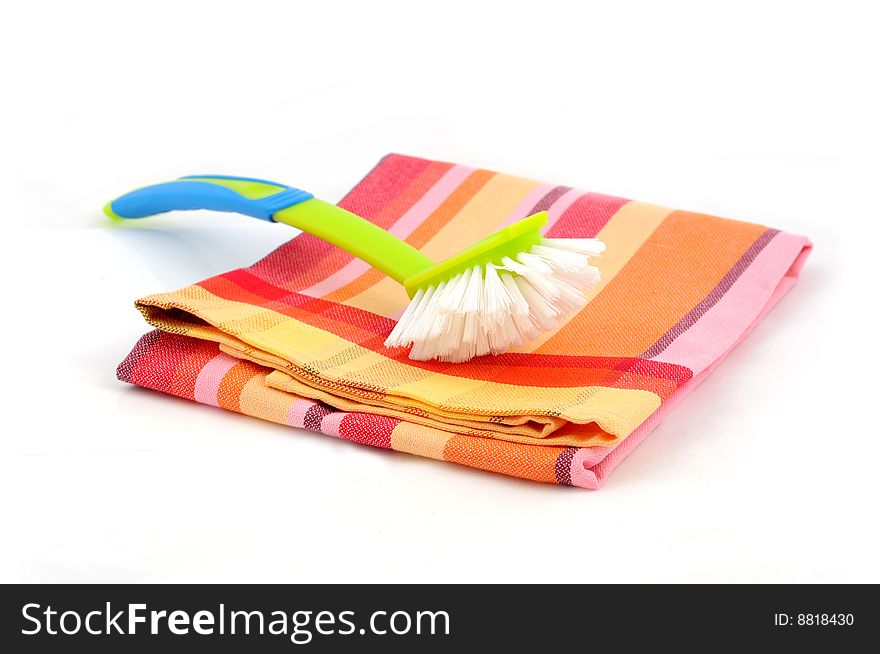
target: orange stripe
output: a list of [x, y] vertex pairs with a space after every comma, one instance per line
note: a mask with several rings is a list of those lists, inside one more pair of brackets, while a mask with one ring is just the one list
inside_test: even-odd
[[[466, 205], [495, 174], [489, 171], [477, 170], [466, 178], [466, 180], [405, 239], [410, 244], [419, 250]], [[375, 269], [371, 269], [350, 283], [322, 297], [332, 302], [342, 302], [362, 293], [385, 278], [384, 274]]]
[[447, 200], [430, 215], [406, 240], [416, 248], [421, 249], [444, 227], [460, 212], [497, 173], [485, 170], [476, 170], [451, 194]]
[[654, 343], [709, 293], [750, 246], [767, 229], [762, 226], [682, 211], [673, 211], [663, 222], [624, 267], [592, 301], [560, 331], [535, 351], [546, 354], [621, 356], [638, 356]]
[[385, 278], [385, 274], [374, 268], [370, 268], [367, 272], [359, 276], [353, 281], [326, 295], [321, 298], [332, 302], [340, 303], [363, 292]]
[[556, 483], [555, 467], [558, 456], [565, 448], [559, 447], [526, 445], [502, 441], [490, 438], [475, 438], [456, 435], [449, 439], [444, 448], [443, 455], [445, 460], [489, 471], [547, 483]]
[[218, 406], [231, 411], [240, 412], [240, 397], [243, 388], [252, 378], [259, 374], [265, 374], [265, 369], [245, 360], [231, 368], [224, 376], [217, 391]]

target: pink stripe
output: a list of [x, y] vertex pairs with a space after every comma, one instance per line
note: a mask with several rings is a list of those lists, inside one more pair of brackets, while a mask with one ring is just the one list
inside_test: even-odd
[[304, 428], [304, 422], [306, 413], [313, 407], [317, 405], [318, 403], [312, 400], [301, 398], [296, 398], [288, 411], [287, 420], [287, 424], [295, 427]]
[[214, 406], [219, 406], [217, 396], [220, 385], [227, 372], [241, 360], [222, 353], [214, 357], [202, 368], [197, 377], [194, 390], [194, 399], [198, 402]]
[[451, 168], [432, 186], [430, 190], [393, 224], [389, 230], [392, 234], [405, 239], [418, 227], [476, 170], [472, 167], [457, 165]]
[[370, 268], [369, 264], [360, 259], [355, 258], [337, 271], [316, 284], [302, 291], [301, 294], [316, 297], [322, 297], [348, 284], [367, 272]]
[[615, 448], [595, 448], [598, 452], [589, 452], [590, 448], [579, 448], [573, 456], [571, 467], [571, 481], [572, 485], [590, 489], [598, 489], [610, 473], [625, 457], [631, 453], [666, 416], [679, 405], [686, 395], [702, 382], [751, 331], [762, 320], [764, 316], [795, 283], [795, 277], [786, 277], [780, 283], [766, 307], [736, 342], [736, 343], [720, 356], [708, 367], [685, 384], [641, 425]]
[[[810, 241], [802, 237], [782, 233], [776, 237], [785, 236], [784, 243], [788, 246], [784, 254], [777, 249], [776, 260], [786, 275], [766, 294], [762, 294], [766, 299], [756, 314], [752, 312], [744, 329], [738, 334], [730, 345], [697, 375], [684, 385], [618, 446], [611, 448], [579, 448], [572, 457], [570, 478], [573, 485], [590, 489], [598, 488], [617, 465], [646, 438], [656, 425], [678, 406], [685, 396], [703, 381], [727, 356], [738, 344], [744, 340], [764, 317], [796, 282], [798, 274], [811, 247]], [[773, 280], [766, 280], [768, 288], [773, 285]], [[698, 325], [709, 316], [708, 311]], [[720, 306], [720, 301], [712, 310]]]
[[[451, 168], [406, 212], [387, 230], [400, 238], [405, 239], [435, 211], [475, 169], [467, 166], [457, 165]], [[300, 293], [314, 297], [322, 297], [350, 283], [369, 270], [371, 266], [359, 259], [354, 259], [339, 270]]]
[[576, 189], [570, 189], [555, 201], [548, 210], [548, 224], [541, 230], [545, 233], [550, 230], [557, 221], [574, 202], [579, 197], [584, 195], [584, 191]]
[[531, 215], [532, 210], [538, 202], [557, 185], [544, 184], [540, 184], [528, 193], [522, 201], [507, 218], [504, 223], [504, 226]]
[[322, 419], [320, 428], [321, 432], [327, 435], [338, 437], [340, 437], [340, 425], [342, 421], [350, 413], [346, 412], [335, 412], [327, 415]]
[[804, 238], [783, 232], [776, 235], [755, 258], [749, 266], [716, 304], [702, 315], [700, 319], [657, 355], [653, 360], [684, 365], [698, 374], [716, 359], [719, 351], [724, 351], [736, 341], [767, 303], [774, 292], [774, 286], [782, 279], [805, 244]]

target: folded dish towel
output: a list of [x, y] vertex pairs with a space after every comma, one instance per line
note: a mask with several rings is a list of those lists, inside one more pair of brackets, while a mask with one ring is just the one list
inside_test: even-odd
[[652, 205], [464, 166], [392, 154], [384, 158], [339, 204], [387, 229], [436, 259], [443, 259], [506, 224], [540, 210], [549, 211], [549, 237], [601, 237], [608, 249], [596, 262], [603, 275], [588, 304], [559, 331], [514, 352], [459, 364], [411, 361], [404, 350], [387, 350], [382, 343], [409, 300], [401, 287], [347, 253], [303, 233], [255, 264], [177, 290], [140, 299], [136, 304], [155, 331], [144, 336], [117, 369], [121, 380], [234, 411], [359, 442], [543, 482], [595, 488], [689, 390], [705, 377], [793, 285], [811, 247], [808, 239], [758, 225]]

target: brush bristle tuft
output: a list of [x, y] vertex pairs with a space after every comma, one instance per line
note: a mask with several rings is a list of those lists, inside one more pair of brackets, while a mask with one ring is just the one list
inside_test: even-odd
[[501, 265], [475, 266], [442, 283], [418, 291], [385, 342], [386, 347], [403, 347], [413, 344], [409, 357], [414, 360], [438, 359], [447, 362], [464, 362], [476, 356], [502, 353], [531, 341], [543, 333], [557, 329], [567, 318], [581, 309], [587, 301], [583, 292], [593, 289], [600, 280], [599, 270], [588, 262], [590, 257], [600, 255], [606, 247], [596, 239], [543, 239], [530, 250], [519, 254], [514, 258], [504, 258]]

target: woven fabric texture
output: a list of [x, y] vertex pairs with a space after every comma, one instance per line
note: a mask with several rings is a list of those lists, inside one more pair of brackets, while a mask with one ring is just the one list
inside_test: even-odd
[[339, 204], [391, 231], [436, 260], [448, 257], [504, 225], [541, 210], [550, 212], [545, 235], [552, 237], [598, 237], [607, 244], [607, 253], [594, 261], [603, 275], [588, 304], [559, 330], [515, 352], [459, 364], [411, 361], [404, 350], [387, 350], [382, 343], [409, 301], [402, 287], [358, 259], [307, 234], [300, 235], [248, 268], [231, 271], [176, 291], [148, 296], [135, 303], [155, 330], [145, 335], [116, 371], [124, 381], [237, 412], [362, 443], [538, 481], [595, 489], [679, 400], [715, 367], [795, 282], [811, 246], [808, 239], [758, 225], [642, 203], [464, 166], [398, 155], [386, 156]]

